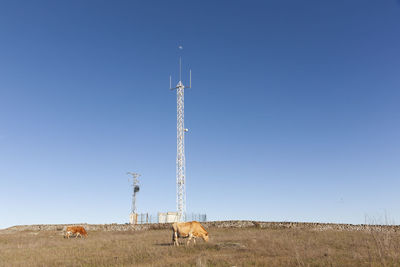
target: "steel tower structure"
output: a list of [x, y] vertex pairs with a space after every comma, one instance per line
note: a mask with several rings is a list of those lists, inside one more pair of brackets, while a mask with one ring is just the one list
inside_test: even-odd
[[139, 192], [140, 189], [139, 184], [138, 177], [142, 176], [141, 175], [137, 173], [127, 172], [127, 174], [132, 176], [133, 180], [132, 183], [132, 190], [133, 188], [132, 197], [132, 202], [131, 213], [134, 214], [137, 212], [136, 203], [136, 193]]
[[189, 130], [184, 127], [184, 89], [191, 88], [191, 69], [190, 72], [190, 81], [189, 86], [184, 86], [181, 77], [181, 70], [182, 60], [180, 56], [179, 61], [179, 81], [176, 87], [172, 88], [172, 80], [170, 75], [170, 90], [176, 90], [177, 94], [177, 147], [176, 170], [177, 196], [177, 203], [178, 221], [185, 221], [186, 213], [186, 181], [185, 158], [185, 151], [184, 134]]

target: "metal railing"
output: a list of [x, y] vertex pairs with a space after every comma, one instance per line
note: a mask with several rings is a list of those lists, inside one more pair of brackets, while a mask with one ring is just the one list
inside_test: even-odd
[[[175, 216], [173, 216], [173, 214], [168, 213], [158, 213], [157, 215], [146, 213], [140, 213], [135, 215], [138, 217], [132, 220], [133, 225], [134, 224], [145, 224], [166, 223], [170, 223], [176, 221]], [[192, 213], [187, 213], [184, 217], [186, 222], [191, 221], [207, 222], [207, 218], [206, 214]], [[168, 214], [168, 219], [166, 215], [166, 214]]]
[[205, 222], [207, 221], [207, 217], [206, 214], [189, 213], [186, 213], [186, 221], [192, 221]]

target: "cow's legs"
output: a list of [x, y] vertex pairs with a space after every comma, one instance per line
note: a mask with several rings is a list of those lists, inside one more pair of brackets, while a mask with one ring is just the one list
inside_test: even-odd
[[179, 243], [178, 236], [177, 232], [174, 232], [174, 245], [179, 246]]
[[76, 234], [76, 238], [78, 238], [79, 235], [80, 237], [80, 233], [78, 231]]
[[186, 246], [188, 246], [190, 242], [191, 238], [192, 240], [193, 235], [194, 234], [190, 233], [189, 234], [188, 240]]

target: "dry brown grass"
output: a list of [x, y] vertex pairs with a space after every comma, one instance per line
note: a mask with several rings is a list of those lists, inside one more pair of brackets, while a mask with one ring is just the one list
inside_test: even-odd
[[400, 234], [395, 232], [363, 231], [340, 231], [330, 230], [322, 231], [295, 229], [259, 229], [255, 228], [233, 229], [227, 229], [209, 228], [211, 240], [208, 244], [199, 239], [197, 245], [188, 247], [174, 247], [170, 245], [172, 233], [170, 230], [156, 230], [117, 232], [89, 231], [88, 239], [64, 239], [61, 231], [20, 231], [0, 234], [0, 266], [400, 266]]

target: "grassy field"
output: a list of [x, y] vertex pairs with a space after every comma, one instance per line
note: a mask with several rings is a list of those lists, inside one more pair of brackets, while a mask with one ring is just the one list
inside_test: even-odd
[[64, 239], [61, 231], [20, 231], [0, 233], [0, 266], [400, 266], [400, 234], [395, 232], [365, 231], [339, 231], [331, 230], [321, 231], [298, 229], [260, 229], [254, 228], [234, 229], [208, 228], [211, 239], [208, 244], [199, 239], [196, 245], [175, 247], [171, 246], [171, 238], [172, 234], [170, 230], [123, 231], [89, 231], [88, 239]]

